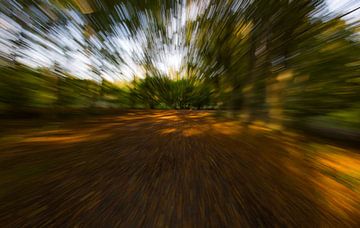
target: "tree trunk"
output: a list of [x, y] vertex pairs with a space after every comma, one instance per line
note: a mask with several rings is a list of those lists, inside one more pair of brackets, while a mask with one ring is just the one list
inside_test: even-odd
[[286, 87], [289, 81], [293, 76], [292, 70], [286, 69], [278, 73], [276, 77], [270, 77], [267, 81], [266, 102], [269, 109], [268, 111], [269, 123], [269, 127], [276, 130], [282, 130], [283, 128], [284, 115], [283, 110], [284, 100], [286, 96]]

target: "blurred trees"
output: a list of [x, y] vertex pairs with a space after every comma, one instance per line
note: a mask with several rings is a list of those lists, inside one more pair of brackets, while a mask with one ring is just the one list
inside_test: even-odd
[[212, 92], [211, 87], [202, 81], [197, 81], [185, 78], [176, 80], [172, 80], [165, 76], [147, 76], [143, 79], [133, 80], [130, 92], [131, 96], [135, 97], [134, 102], [139, 105], [144, 104], [148, 108], [186, 109], [192, 108], [199, 109], [206, 107], [204, 106], [210, 107], [211, 96]]
[[58, 110], [92, 108], [125, 108], [129, 107], [128, 97], [127, 96], [126, 87], [121, 87], [104, 80], [100, 83], [92, 80], [86, 80], [77, 78], [70, 75], [60, 75], [48, 69], [33, 69], [20, 65], [9, 67], [1, 67], [0, 74], [1, 79], [0, 84], [0, 112], [13, 111], [18, 112], [37, 109], [42, 110], [54, 111]]
[[[24, 6], [22, 13], [15, 7], [14, 11], [10, 10], [10, 2], [1, 3], [3, 7], [1, 11], [8, 21], [11, 15], [22, 30], [1, 30], [11, 41], [1, 38], [2, 45], [11, 46], [11, 57], [1, 53], [2, 61], [14, 63], [1, 65], [0, 98], [1, 109], [42, 108], [94, 108], [101, 107], [190, 109], [213, 108], [234, 110], [246, 123], [261, 120], [278, 129], [290, 124], [300, 125], [314, 122], [333, 123], [359, 129], [360, 103], [359, 22], [346, 22], [341, 16], [335, 18], [328, 14], [323, 0], [250, 0], [204, 1], [197, 0], [137, 1], [40, 1], [15, 1]], [[47, 47], [66, 54], [71, 52], [70, 45], [59, 44], [48, 34], [67, 26], [69, 22], [74, 23], [68, 33], [78, 30], [79, 34], [71, 37], [88, 59], [93, 74], [91, 79], [84, 80], [65, 72], [58, 72], [48, 69], [32, 69], [17, 63], [17, 59], [25, 57], [21, 51], [33, 42], [47, 46], [30, 32], [50, 42]], [[113, 37], [138, 41], [139, 48], [130, 50], [134, 55], [129, 58], [144, 69], [145, 76], [119, 85], [104, 79], [102, 75], [114, 73], [122, 65], [126, 65], [128, 59], [123, 48], [114, 41]], [[182, 50], [184, 54], [182, 65], [175, 78], [159, 70], [160, 53]]]
[[20, 64], [0, 68], [0, 112], [12, 111], [19, 112], [29, 110], [39, 109], [52, 111], [61, 110], [69, 110], [99, 108], [148, 108], [152, 109], [156, 108], [169, 109], [200, 109], [206, 107], [213, 107], [211, 103], [212, 87], [200, 80], [183, 79], [173, 80], [165, 76], [147, 76], [142, 79], [135, 79], [131, 82], [118, 84], [110, 82], [104, 79], [100, 82], [87, 79], [80, 79], [66, 73], [60, 74], [50, 69], [31, 69]]
[[[206, 11], [190, 24], [191, 33], [198, 34], [192, 41], [188, 42], [190, 47], [197, 47], [200, 56], [197, 60], [206, 78], [216, 84], [217, 92], [222, 107], [240, 111], [241, 118], [248, 123], [257, 120], [265, 121], [280, 130], [284, 124], [300, 124], [320, 116], [324, 117], [328, 115], [334, 116], [333, 112], [344, 112], [346, 108], [351, 114], [359, 105], [359, 39], [356, 29], [360, 25], [346, 23], [340, 17], [324, 21], [321, 15], [324, 8], [324, 2], [320, 0], [278, 1], [258, 1], [211, 1]], [[352, 117], [351, 122], [358, 122]]]

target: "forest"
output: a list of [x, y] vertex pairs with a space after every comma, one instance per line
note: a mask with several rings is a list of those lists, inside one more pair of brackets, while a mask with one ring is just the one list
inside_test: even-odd
[[[9, 47], [1, 49], [0, 112], [33, 110], [80, 109], [112, 108], [119, 109], [143, 108], [158, 109], [203, 109], [236, 110], [245, 121], [252, 121], [258, 119], [280, 125], [306, 121], [359, 129], [360, 92], [359, 83], [360, 67], [359, 26], [358, 21], [345, 21], [346, 14], [331, 16], [324, 8], [325, 1], [275, 1], [268, 6], [268, 1], [258, 0], [251, 4], [247, 1], [212, 1], [208, 3], [192, 1], [165, 1], [160, 8], [156, 0], [145, 5], [139, 1], [131, 2], [111, 1], [93, 2], [83, 5], [78, 1], [33, 1], [1, 2], [2, 15], [1, 44]], [[86, 79], [79, 77], [66, 70], [65, 64], [54, 58], [48, 63], [30, 67], [23, 62], [30, 50], [41, 51], [40, 47], [67, 57], [74, 47], [96, 63], [88, 63], [89, 70]], [[130, 66], [127, 51], [122, 58], [122, 49], [116, 50], [115, 38], [123, 36], [142, 44], [142, 50], [129, 56], [143, 69], [140, 77], [135, 70], [128, 78], [117, 77], [120, 65]], [[178, 69], [160, 70], [157, 63], [165, 62], [170, 48], [181, 52], [182, 60]], [[22, 14], [16, 15], [10, 9], [16, 7], [15, 3], [23, 9]], [[69, 32], [71, 36], [62, 42], [60, 35], [62, 30]], [[97, 12], [90, 14], [84, 13], [87, 7]], [[102, 75], [112, 73], [112, 80]], [[198, 10], [197, 14], [192, 13], [190, 6]], [[77, 36], [71, 35], [76, 27]], [[27, 14], [29, 23], [22, 16]], [[163, 15], [162, 21], [156, 18]], [[35, 29], [33, 25], [42, 25]]]
[[360, 3], [355, 0], [0, 0], [0, 203], [0, 227], [62, 227], [66, 226], [119, 227], [360, 227], [360, 140]]

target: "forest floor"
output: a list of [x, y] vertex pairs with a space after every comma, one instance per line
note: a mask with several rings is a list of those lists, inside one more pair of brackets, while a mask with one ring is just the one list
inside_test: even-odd
[[69, 227], [278, 227], [288, 226], [297, 227], [360, 227], [360, 150], [313, 141], [301, 135], [274, 133], [265, 128], [253, 125], [245, 127], [231, 119], [215, 117], [212, 112], [202, 111], [133, 111], [119, 115], [90, 117], [79, 120], [49, 121], [20, 120], [3, 122], [0, 134], [0, 227]]

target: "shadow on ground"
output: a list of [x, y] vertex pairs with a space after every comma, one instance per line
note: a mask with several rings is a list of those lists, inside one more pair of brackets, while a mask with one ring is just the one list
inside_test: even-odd
[[310, 142], [300, 136], [285, 137], [254, 127], [246, 128], [233, 121], [214, 117], [213, 113], [200, 111], [133, 111], [122, 115], [88, 118], [80, 121], [46, 122], [35, 125], [29, 121], [10, 121], [3, 130], [0, 142], [0, 223], [2, 227], [40, 226], [149, 227], [237, 227], [302, 226], [307, 227], [330, 226], [358, 226], [360, 215], [359, 183], [360, 175], [359, 154], [343, 148]]

